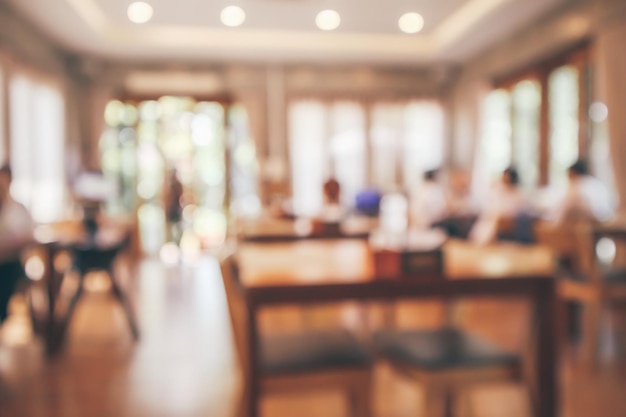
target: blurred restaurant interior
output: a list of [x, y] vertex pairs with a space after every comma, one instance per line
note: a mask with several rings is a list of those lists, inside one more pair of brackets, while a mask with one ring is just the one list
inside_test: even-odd
[[0, 417], [311, 417], [315, 416], [388, 417], [622, 417], [626, 415], [626, 0], [217, 0], [0, 0]]

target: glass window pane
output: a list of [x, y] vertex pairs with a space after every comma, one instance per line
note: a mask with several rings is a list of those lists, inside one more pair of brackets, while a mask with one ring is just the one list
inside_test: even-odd
[[525, 186], [533, 186], [537, 184], [539, 173], [539, 144], [540, 128], [539, 124], [541, 101], [541, 88], [538, 82], [529, 80], [525, 80], [518, 83], [514, 88], [512, 92], [513, 114], [513, 124], [514, 164], [519, 171], [521, 183]]
[[500, 89], [491, 92], [484, 101], [483, 116], [482, 141], [480, 148], [481, 167], [486, 174], [488, 178], [492, 178], [507, 168], [512, 163], [512, 145], [511, 110], [511, 101], [510, 94], [505, 90]]
[[65, 116], [64, 102], [63, 97], [59, 91], [47, 86], [37, 86], [33, 91], [34, 108], [33, 117], [37, 122], [33, 124], [32, 130], [34, 146], [29, 154], [32, 159], [32, 172], [34, 180], [34, 186], [32, 198], [32, 215], [35, 220], [42, 223], [51, 222], [58, 219], [63, 215], [65, 191], [65, 148], [64, 144], [65, 128], [64, 124]]
[[404, 121], [403, 166], [403, 176], [405, 187], [411, 189], [419, 185], [425, 171], [440, 167], [443, 162], [444, 144], [444, 117], [443, 110], [439, 104], [431, 102], [411, 102], [406, 107], [404, 113]]
[[334, 103], [330, 110], [330, 131], [329, 150], [335, 177], [341, 186], [343, 204], [353, 205], [355, 195], [365, 187], [366, 180], [365, 161], [365, 115], [362, 106], [355, 102], [344, 101]]
[[554, 186], [563, 186], [567, 180], [567, 168], [578, 159], [578, 133], [579, 125], [578, 120], [579, 98], [578, 70], [572, 66], [564, 66], [554, 71], [549, 78], [549, 101], [550, 127], [551, 131], [550, 138], [550, 184]]
[[403, 135], [405, 119], [405, 106], [400, 103], [378, 103], [373, 106], [371, 112], [371, 129], [370, 133], [371, 141], [371, 164], [373, 185], [384, 191], [388, 191], [393, 188], [396, 183], [396, 173], [399, 149]]
[[328, 113], [323, 103], [316, 101], [299, 101], [292, 104], [289, 109], [289, 128], [290, 150], [292, 177], [293, 209], [295, 214], [301, 216], [316, 216], [323, 206], [323, 185], [326, 179], [327, 171], [327, 164], [325, 140], [327, 132], [326, 130]]
[[13, 181], [11, 188], [11, 195], [18, 201], [30, 209], [34, 181], [31, 154], [31, 149], [34, 149], [33, 132], [35, 124], [31, 123], [34, 110], [33, 92], [34, 86], [30, 80], [21, 76], [12, 79], [10, 85], [11, 158], [10, 158], [12, 167]]
[[245, 107], [240, 104], [235, 104], [229, 108], [230, 140], [231, 174], [232, 206], [235, 213], [243, 215], [253, 215], [258, 213], [261, 208], [260, 200], [258, 196], [257, 181], [258, 164], [257, 162], [255, 141], [252, 137], [249, 126], [248, 114]]

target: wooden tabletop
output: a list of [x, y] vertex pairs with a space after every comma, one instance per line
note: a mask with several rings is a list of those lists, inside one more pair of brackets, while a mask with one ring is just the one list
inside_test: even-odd
[[102, 224], [94, 238], [90, 239], [81, 222], [77, 221], [69, 221], [48, 225], [43, 225], [36, 228], [34, 232], [35, 240], [39, 243], [45, 245], [53, 245], [61, 247], [66, 246], [90, 244], [95, 247], [102, 247], [104, 248], [118, 244], [126, 238], [130, 232], [130, 228], [127, 224], [119, 222], [107, 222]]
[[[242, 243], [237, 250], [237, 257], [240, 268], [241, 280], [245, 287], [255, 287], [270, 286], [369, 282], [375, 279], [373, 256], [367, 242], [362, 240], [340, 239], [329, 240], [306, 240], [294, 242], [272, 243]], [[551, 250], [541, 246], [525, 246], [508, 243], [503, 243], [486, 246], [478, 246], [459, 241], [451, 240], [444, 245], [445, 273], [451, 278], [550, 275], [554, 270], [554, 258]]]
[[323, 230], [328, 228], [319, 228], [320, 224], [316, 224], [315, 220], [307, 219], [283, 219], [266, 216], [245, 221], [240, 224], [238, 234], [241, 239], [247, 241], [270, 242], [334, 237], [339, 238], [366, 238], [375, 226], [374, 222], [370, 219], [362, 218], [349, 218], [336, 225], [337, 230]]

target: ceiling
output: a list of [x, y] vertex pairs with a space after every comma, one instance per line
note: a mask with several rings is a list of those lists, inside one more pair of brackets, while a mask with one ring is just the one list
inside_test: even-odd
[[[116, 59], [169, 60], [230, 60], [268, 62], [345, 62], [406, 64], [442, 62], [460, 62], [476, 54], [494, 42], [531, 23], [567, 0], [211, 0], [147, 0], [154, 8], [154, 18], [146, 24], [136, 25], [127, 20], [126, 9], [132, 0], [8, 0], [46, 33], [72, 51]], [[419, 12], [425, 19], [424, 29], [418, 34], [408, 36], [398, 29], [398, 17], [409, 11]], [[315, 25], [315, 14], [326, 8], [336, 9], [341, 15], [341, 26], [333, 32], [321, 32]], [[219, 20], [220, 11], [227, 5], [240, 5], [246, 12], [246, 22], [239, 28], [226, 28]]]

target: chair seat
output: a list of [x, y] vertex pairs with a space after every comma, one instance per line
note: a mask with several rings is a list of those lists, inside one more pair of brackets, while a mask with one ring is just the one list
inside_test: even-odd
[[603, 275], [606, 282], [611, 285], [626, 285], [626, 269], [621, 268], [617, 269], [611, 269], [605, 272]]
[[590, 281], [589, 280], [586, 274], [582, 272], [578, 271], [574, 271], [565, 269], [558, 269], [556, 272], [556, 278], [582, 283]]
[[376, 349], [380, 354], [393, 362], [400, 363], [430, 371], [443, 371], [464, 368], [515, 365], [521, 360], [518, 355], [506, 352], [491, 343], [476, 336], [470, 335], [460, 330], [451, 328], [423, 331], [382, 331], [376, 334], [374, 338]]
[[261, 342], [261, 368], [263, 373], [267, 375], [290, 374], [305, 372], [325, 371], [335, 369], [358, 368], [369, 367], [373, 361], [366, 349], [355, 337], [345, 330], [337, 331], [320, 331], [268, 336], [262, 337]]

